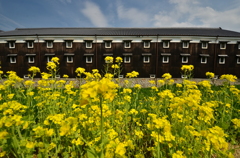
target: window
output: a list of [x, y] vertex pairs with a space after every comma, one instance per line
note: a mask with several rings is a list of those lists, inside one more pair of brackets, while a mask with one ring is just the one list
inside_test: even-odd
[[47, 41], [46, 44], [47, 44], [47, 48], [53, 48], [53, 41]]
[[34, 42], [32, 41], [27, 41], [27, 47], [30, 48], [34, 48]]
[[51, 62], [51, 60], [53, 56], [47, 56], [47, 62]]
[[165, 63], [169, 63], [169, 56], [163, 56], [162, 58], [162, 62]]
[[219, 57], [219, 64], [225, 64], [225, 57]]
[[86, 48], [92, 48], [92, 41], [85, 41], [86, 43]]
[[124, 63], [130, 63], [131, 61], [131, 57], [129, 56], [124, 56]]
[[182, 63], [188, 63], [188, 56], [182, 56]]
[[28, 63], [34, 63], [35, 61], [35, 57], [33, 56], [28, 56]]
[[240, 57], [237, 57], [237, 64], [240, 64]]
[[155, 78], [156, 77], [155, 74], [150, 74], [150, 78]]
[[124, 48], [131, 48], [131, 41], [125, 41], [124, 44]]
[[149, 63], [150, 61], [150, 57], [148, 56], [143, 56], [143, 62], [145, 63]]
[[15, 41], [9, 41], [9, 48], [13, 49], [14, 47], [15, 49]]
[[206, 64], [207, 62], [207, 57], [202, 56], [201, 58], [201, 62], [202, 64]]
[[117, 77], [121, 78], [124, 78], [124, 75], [120, 75]]
[[202, 49], [207, 49], [208, 47], [208, 42], [202, 42]]
[[238, 44], [238, 49], [240, 49], [240, 41]]
[[189, 46], [189, 41], [185, 41], [181, 42], [183, 43], [183, 48], [188, 48]]
[[66, 48], [72, 48], [72, 41], [66, 41]]
[[22, 75], [24, 76], [22, 77], [26, 79], [30, 77], [29, 76], [28, 74], [24, 74], [26, 75]]
[[92, 63], [92, 56], [86, 56], [86, 63]]
[[220, 49], [226, 49], [226, 43], [225, 42], [221, 42], [220, 45]]
[[67, 62], [68, 63], [73, 63], [73, 56], [66, 56]]
[[144, 44], [144, 48], [150, 48], [150, 41], [144, 41], [143, 44]]
[[10, 63], [16, 63], [16, 56], [10, 56]]
[[105, 48], [111, 48], [111, 41], [105, 41]]
[[171, 42], [167, 41], [163, 41], [163, 48], [169, 48], [170, 44], [169, 43]]

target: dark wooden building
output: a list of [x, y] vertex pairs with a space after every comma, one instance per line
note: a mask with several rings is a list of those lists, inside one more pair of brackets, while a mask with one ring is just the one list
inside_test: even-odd
[[139, 77], [160, 77], [165, 73], [170, 73], [175, 78], [181, 78], [180, 68], [183, 64], [194, 65], [194, 78], [204, 78], [207, 71], [213, 72], [217, 75], [228, 74], [233, 74], [240, 78], [240, 33], [219, 28], [25, 28], [23, 29], [17, 29], [10, 31], [0, 32], [0, 60], [1, 68], [4, 72], [12, 70], [17, 72], [20, 77], [25, 77], [28, 73], [28, 68], [35, 66], [46, 72], [46, 64], [53, 56], [60, 57], [60, 76], [66, 74], [72, 77], [76, 77], [75, 70], [78, 67], [82, 67], [89, 71], [96, 68], [103, 69], [104, 59], [107, 55], [115, 57], [119, 56], [123, 58], [123, 75], [134, 70], [140, 73]]

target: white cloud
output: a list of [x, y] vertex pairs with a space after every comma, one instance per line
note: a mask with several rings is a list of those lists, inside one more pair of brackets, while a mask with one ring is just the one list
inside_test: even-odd
[[107, 19], [106, 18], [102, 12], [101, 11], [99, 7], [99, 6], [92, 2], [87, 1], [84, 3], [84, 7], [86, 7], [80, 11], [93, 23], [91, 24], [95, 25], [97, 27], [105, 27], [109, 26], [108, 23]]
[[145, 13], [142, 11], [136, 8], [124, 8], [123, 5], [118, 4], [117, 9], [117, 13], [119, 18], [125, 20], [129, 21], [127, 22], [133, 24], [135, 26], [142, 26], [147, 24], [145, 23], [149, 23], [150, 20], [147, 13]]
[[0, 15], [0, 22], [1, 28], [8, 30], [10, 29], [8, 28], [14, 29], [12, 28], [20, 27], [24, 27], [24, 26], [9, 18], [1, 14]]
[[167, 12], [160, 12], [154, 16], [154, 26], [160, 27], [164, 27], [168, 26], [173, 27], [221, 27], [225, 29], [239, 30], [240, 22], [240, 20], [238, 20], [238, 15], [240, 15], [240, 6], [236, 6], [235, 8], [223, 11], [217, 11], [210, 7], [201, 5], [199, 0], [169, 0], [169, 3], [173, 5], [173, 8]]

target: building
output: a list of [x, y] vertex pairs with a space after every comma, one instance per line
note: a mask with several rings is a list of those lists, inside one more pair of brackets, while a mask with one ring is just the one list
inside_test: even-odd
[[139, 72], [141, 77], [145, 78], [154, 77], [160, 77], [165, 73], [170, 73], [175, 78], [181, 78], [180, 68], [184, 64], [189, 64], [194, 65], [194, 78], [204, 78], [207, 71], [213, 72], [217, 75], [228, 74], [233, 74], [240, 78], [240, 33], [219, 28], [25, 28], [9, 31], [0, 31], [0, 59], [1, 69], [5, 72], [10, 70], [15, 71], [21, 77], [27, 77], [28, 69], [32, 66], [36, 66], [46, 73], [46, 64], [53, 56], [60, 57], [60, 76], [66, 74], [72, 77], [76, 77], [75, 70], [78, 67], [84, 67], [88, 72], [96, 68], [103, 69], [104, 60], [105, 56], [123, 57], [123, 75], [134, 70]]

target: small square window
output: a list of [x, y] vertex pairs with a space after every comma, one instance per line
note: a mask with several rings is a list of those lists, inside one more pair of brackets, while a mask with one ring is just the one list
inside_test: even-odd
[[169, 56], [163, 56], [162, 58], [162, 62], [165, 63], [169, 63]]
[[105, 48], [111, 48], [111, 41], [105, 41]]
[[17, 61], [16, 57], [17, 56], [10, 56], [10, 63], [16, 63], [16, 59]]
[[15, 48], [15, 42], [13, 41], [9, 41], [9, 48], [11, 49]]
[[169, 45], [169, 41], [163, 41], [163, 48], [169, 48], [170, 44]]
[[55, 78], [60, 78], [60, 75], [56, 75]]
[[131, 57], [129, 56], [124, 56], [124, 63], [130, 63], [131, 61]]
[[73, 56], [66, 56], [67, 62], [68, 63], [73, 63]]
[[92, 63], [92, 56], [86, 56], [86, 63]]
[[219, 57], [219, 64], [225, 64], [225, 57]]
[[23, 78], [28, 79], [29, 77], [29, 75], [25, 74], [27, 75], [23, 75]]
[[188, 56], [182, 56], [182, 63], [188, 63]]
[[201, 62], [202, 64], [206, 64], [207, 62], [207, 57], [201, 57]]
[[124, 75], [120, 75], [117, 77], [121, 78], [124, 78]]
[[146, 63], [150, 63], [150, 57], [148, 56], [143, 56], [143, 62]]
[[33, 56], [28, 56], [28, 63], [34, 63], [35, 61], [35, 57]]
[[240, 64], [240, 57], [237, 57], [237, 64]]
[[47, 62], [51, 62], [51, 59], [54, 57], [52, 56], [47, 56]]
[[47, 41], [46, 44], [47, 44], [47, 48], [53, 48], [53, 42], [51, 41]]
[[190, 42], [186, 41], [181, 42], [183, 43], [183, 48], [188, 48], [189, 47], [189, 43]]
[[27, 44], [28, 48], [34, 48], [34, 42], [32, 41], [28, 41]]
[[86, 41], [86, 48], [92, 48], [92, 41]]
[[72, 48], [72, 41], [66, 41], [66, 48]]
[[150, 48], [150, 41], [144, 41], [143, 44], [144, 44], [144, 48]]
[[202, 49], [207, 49], [208, 47], [208, 42], [202, 42]]
[[131, 48], [131, 42], [129, 41], [125, 41], [124, 44], [124, 48]]
[[155, 78], [157, 76], [154, 74], [150, 74], [150, 78]]
[[221, 42], [220, 45], [220, 49], [226, 49], [226, 43], [225, 42]]

